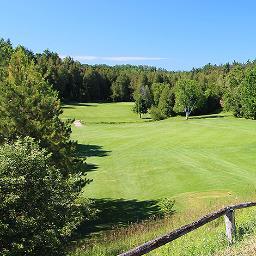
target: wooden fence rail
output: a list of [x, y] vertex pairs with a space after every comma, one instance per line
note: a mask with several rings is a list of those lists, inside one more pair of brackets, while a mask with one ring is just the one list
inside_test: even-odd
[[233, 242], [235, 233], [235, 223], [234, 210], [239, 209], [245, 208], [253, 206], [256, 206], [256, 202], [246, 202], [238, 204], [235, 205], [231, 205], [208, 214], [195, 221], [190, 224], [185, 225], [175, 230], [174, 230], [167, 234], [145, 243], [131, 250], [118, 255], [119, 256], [138, 256], [143, 255], [172, 241], [210, 222], [220, 217], [220, 216], [224, 216], [226, 228], [226, 233], [229, 244]]

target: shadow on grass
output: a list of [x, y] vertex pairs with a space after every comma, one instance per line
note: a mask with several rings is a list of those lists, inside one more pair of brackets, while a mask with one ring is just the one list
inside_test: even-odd
[[96, 233], [101, 231], [113, 229], [115, 227], [119, 227], [126, 226], [131, 223], [138, 222], [148, 219], [155, 216], [159, 215], [160, 211], [159, 207], [156, 200], [139, 201], [137, 200], [113, 199], [93, 199], [93, 207], [99, 210], [99, 212], [96, 219], [92, 221], [86, 221], [82, 223], [77, 232], [77, 238], [83, 238], [89, 235], [89, 234]]
[[[96, 145], [92, 145], [78, 144], [77, 148], [78, 156], [82, 158], [93, 157], [103, 157], [108, 156], [111, 151], [103, 150], [102, 146]], [[87, 172], [95, 171], [98, 169], [98, 165], [91, 163], [87, 163], [87, 161], [84, 162], [86, 162], [84, 165], [84, 171]]]
[[218, 118], [223, 118], [226, 116], [222, 115], [209, 115], [207, 116], [192, 116], [188, 118], [191, 119], [203, 119]]
[[80, 103], [74, 102], [72, 103], [67, 103], [67, 105], [62, 105], [62, 108], [65, 109], [74, 109], [75, 106], [84, 106], [93, 107], [97, 107], [97, 106], [96, 104], [84, 103]]
[[90, 163], [85, 163], [84, 167], [84, 171], [87, 173], [88, 172], [96, 171], [99, 167], [98, 165]]
[[236, 231], [236, 239], [239, 241], [243, 240], [243, 238], [249, 234], [253, 234], [251, 233], [255, 232], [255, 218], [253, 222], [246, 223], [242, 225], [239, 226]]
[[63, 105], [61, 108], [64, 109], [74, 109], [74, 107], [70, 106]]
[[92, 145], [78, 144], [78, 153], [80, 157], [103, 157], [108, 156], [111, 151], [105, 150], [104, 150], [102, 146], [96, 145]]
[[71, 105], [78, 106], [84, 106], [93, 107], [97, 107], [97, 105], [96, 104], [84, 103], [74, 103]]

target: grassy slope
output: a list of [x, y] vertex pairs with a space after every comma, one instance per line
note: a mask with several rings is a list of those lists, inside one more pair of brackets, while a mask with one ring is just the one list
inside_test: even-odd
[[246, 239], [242, 242], [235, 246], [224, 250], [216, 254], [216, 256], [255, 256], [256, 254], [256, 237], [254, 233], [254, 236], [250, 236], [250, 237]]
[[[236, 239], [236, 243], [230, 247], [227, 242], [225, 235], [225, 228], [223, 218], [220, 218], [184, 236], [149, 253], [150, 256], [165, 256], [169, 255], [178, 256], [222, 256], [227, 255], [232, 256], [245, 255], [252, 256], [255, 251], [255, 245], [254, 245], [256, 234], [256, 211], [255, 207], [236, 211], [236, 224], [237, 230]], [[163, 219], [145, 222], [137, 224], [133, 224], [126, 228], [116, 229], [108, 233], [102, 233], [100, 238], [88, 240], [78, 246], [70, 255], [73, 256], [112, 256], [128, 250], [138, 245], [157, 237], [161, 234], [165, 234], [176, 228], [188, 223], [207, 213], [213, 211], [213, 207], [206, 206], [199, 209], [192, 208]], [[221, 204], [217, 201], [218, 206], [215, 209], [219, 208]], [[247, 239], [248, 236], [252, 239]]]
[[[103, 214], [104, 222], [114, 219], [116, 225], [129, 220], [129, 214], [137, 215], [147, 212], [151, 214], [153, 199], [164, 197], [176, 197], [178, 203], [185, 209], [172, 217], [158, 221], [151, 221], [140, 224], [135, 224], [123, 229], [116, 229], [112, 232], [100, 233], [100, 238], [87, 240], [79, 246], [72, 256], [107, 255], [114, 255], [158, 236], [187, 223], [208, 212], [232, 201], [240, 201], [235, 198], [235, 194], [249, 198], [248, 191], [252, 191], [256, 181], [256, 173], [254, 169], [256, 148], [255, 121], [233, 118], [227, 115], [212, 116], [186, 121], [180, 117], [158, 122], [145, 122], [149, 119], [141, 120], [131, 112], [131, 103], [116, 103], [114, 104], [91, 104], [66, 106], [64, 110], [64, 118], [73, 118], [81, 120], [85, 126], [79, 128], [73, 127], [73, 138], [78, 140], [81, 145], [80, 149], [82, 153], [89, 156], [87, 162], [91, 164], [91, 172], [87, 175], [95, 181], [86, 188], [85, 196], [96, 198], [110, 198], [114, 199], [123, 198], [127, 200], [100, 201], [104, 209]], [[150, 255], [205, 255], [227, 255], [223, 219], [218, 220], [182, 238], [151, 253]], [[239, 226], [240, 238], [247, 234], [253, 234], [255, 230], [255, 210], [251, 209], [237, 215], [237, 221]], [[239, 242], [234, 250], [239, 250]], [[128, 199], [137, 199], [141, 201], [128, 200]], [[103, 230], [104, 225], [98, 228]]]
[[[86, 124], [91, 123], [113, 123], [111, 122], [118, 123], [139, 122], [143, 122], [143, 120], [139, 119], [136, 114], [132, 112], [132, 103], [79, 103], [81, 104], [67, 105], [63, 106], [64, 112], [64, 118], [75, 118], [79, 120], [83, 120]], [[149, 116], [144, 116], [147, 117]]]
[[[131, 110], [132, 105], [128, 103], [116, 103], [114, 104], [86, 104], [82, 106], [67, 106], [64, 110], [64, 118], [73, 117], [82, 121], [85, 125], [80, 128], [73, 127], [73, 138], [78, 140], [82, 144], [81, 151], [90, 156], [86, 161], [94, 165], [93, 171], [89, 173], [89, 177], [95, 179], [93, 183], [86, 188], [86, 196], [97, 198], [119, 198], [145, 200], [167, 197], [187, 197], [191, 192], [209, 192], [209, 197], [222, 196], [228, 195], [228, 192], [237, 192], [243, 194], [254, 187], [256, 183], [255, 159], [256, 151], [256, 128], [255, 121], [241, 119], [220, 115], [186, 121], [179, 117], [157, 122], [145, 122], [146, 120], [140, 120]], [[207, 193], [204, 193], [202, 197], [207, 197]]]

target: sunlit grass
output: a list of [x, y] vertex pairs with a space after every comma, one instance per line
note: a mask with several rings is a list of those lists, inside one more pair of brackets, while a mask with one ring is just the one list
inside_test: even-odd
[[73, 137], [81, 144], [85, 155], [88, 155], [87, 162], [95, 167], [87, 175], [94, 180], [85, 190], [85, 196], [95, 198], [118, 198], [144, 200], [158, 199], [164, 197], [178, 197], [196, 192], [222, 193], [223, 197], [231, 193], [245, 194], [256, 186], [255, 156], [256, 152], [256, 121], [235, 118], [223, 114], [208, 116], [202, 118], [185, 121], [183, 117], [177, 117], [157, 122], [144, 122], [148, 119], [141, 120], [131, 111], [132, 103], [107, 103], [105, 104], [91, 104], [94, 106], [65, 106], [64, 111], [64, 118], [73, 117], [80, 120], [85, 124], [81, 127], [73, 127]]
[[[188, 209], [184, 211], [163, 219], [149, 220], [136, 224], [132, 224], [126, 228], [117, 228], [112, 231], [110, 231], [88, 241], [80, 243], [76, 250], [71, 253], [72, 256], [107, 255], [108, 256], [115, 255], [128, 250], [168, 232], [183, 225], [191, 222], [201, 216], [211, 211], [215, 210], [224, 205], [216, 203], [215, 207], [205, 204], [204, 207], [197, 208], [197, 207]], [[236, 243], [230, 248], [225, 236], [225, 226], [223, 216], [214, 221], [184, 236], [149, 253], [148, 255], [155, 255], [194, 256], [217, 255], [219, 256], [226, 255], [225, 252], [231, 252], [238, 250], [240, 243], [249, 236], [253, 236], [255, 234], [256, 216], [256, 208], [247, 208], [249, 209], [237, 210], [236, 212], [237, 234], [236, 239]], [[243, 255], [247, 254], [239, 254]]]
[[[156, 237], [182, 225], [188, 223], [212, 210], [230, 203], [254, 199], [256, 180], [255, 158], [256, 152], [256, 121], [235, 118], [228, 114], [224, 113], [213, 115], [194, 117], [187, 121], [182, 117], [174, 117], [167, 120], [156, 122], [151, 121], [147, 115], [143, 120], [132, 112], [132, 103], [90, 103], [79, 105], [65, 105], [63, 118], [73, 118], [81, 121], [82, 127], [73, 127], [73, 138], [78, 140], [81, 155], [87, 156], [88, 170], [88, 177], [94, 181], [84, 189], [83, 196], [99, 200], [102, 206], [107, 204], [114, 216], [103, 216], [97, 230], [107, 229], [108, 231], [94, 233], [90, 239], [82, 239], [74, 255], [115, 255]], [[225, 236], [223, 219], [220, 219], [178, 240], [155, 251], [151, 255], [213, 255], [227, 247]], [[164, 197], [175, 199], [176, 214], [168, 218], [153, 220], [146, 220], [152, 213], [149, 209], [153, 203]], [[247, 209], [238, 213], [237, 217], [241, 227], [251, 226], [245, 234], [254, 234], [254, 209]], [[115, 216], [116, 210], [120, 210], [119, 217]], [[130, 222], [139, 221], [126, 227]]]

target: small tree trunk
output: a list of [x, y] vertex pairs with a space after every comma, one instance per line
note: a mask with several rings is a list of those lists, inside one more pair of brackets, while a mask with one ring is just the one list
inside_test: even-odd
[[186, 113], [186, 120], [190, 119], [189, 118], [189, 111], [184, 112]]
[[139, 113], [140, 119], [141, 117], [141, 113]]

